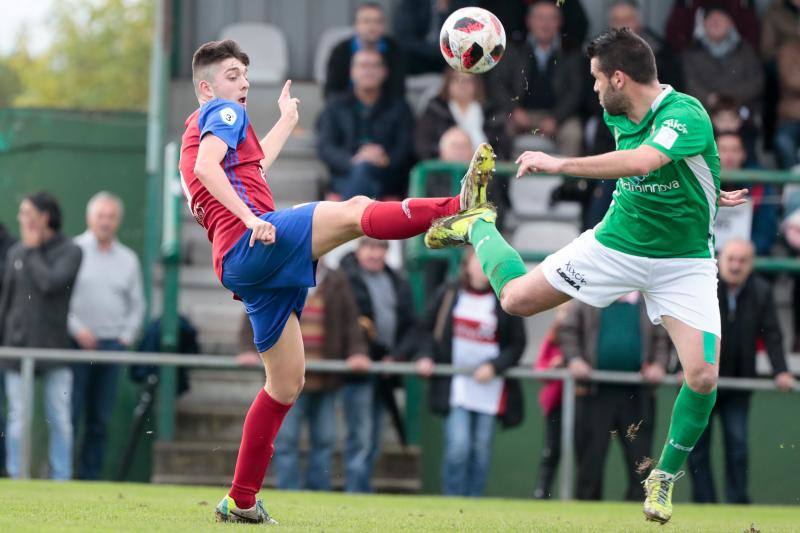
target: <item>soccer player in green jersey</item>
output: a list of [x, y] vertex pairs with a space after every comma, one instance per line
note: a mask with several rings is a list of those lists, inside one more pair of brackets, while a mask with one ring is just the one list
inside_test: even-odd
[[588, 49], [595, 90], [605, 111], [605, 120], [616, 141], [617, 151], [589, 157], [558, 158], [539, 152], [526, 152], [517, 159], [519, 176], [529, 172], [571, 175], [602, 179], [619, 178], [611, 205], [603, 220], [528, 273], [518, 253], [506, 243], [494, 225], [496, 214], [488, 204], [439, 220], [426, 235], [426, 245], [435, 248], [471, 243], [505, 311], [528, 317], [573, 298], [603, 308], [630, 291], [642, 291], [651, 322], [664, 325], [677, 349], [685, 380], [675, 401], [667, 441], [657, 464], [644, 483], [645, 493], [644, 513], [647, 519], [665, 523], [672, 516], [672, 483], [684, 474], [679, 470], [706, 427], [716, 396], [720, 334], [713, 227], [718, 206], [733, 206], [745, 202], [746, 190], [719, 192], [719, 159], [708, 114], [697, 99], [658, 83], [654, 55], [647, 43], [628, 29], [606, 31], [593, 40]]

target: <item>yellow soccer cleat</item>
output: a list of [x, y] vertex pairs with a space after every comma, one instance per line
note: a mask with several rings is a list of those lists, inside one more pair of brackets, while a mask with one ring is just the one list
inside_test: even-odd
[[468, 170], [461, 180], [460, 203], [460, 208], [462, 211], [474, 208], [487, 203], [487, 195], [486, 191], [488, 183], [492, 178], [494, 174], [496, 155], [491, 146], [487, 143], [483, 143], [478, 146], [473, 156]]
[[428, 248], [437, 249], [464, 245], [469, 243], [469, 232], [473, 223], [478, 220], [495, 223], [497, 216], [495, 209], [491, 204], [483, 204], [471, 209], [465, 210], [453, 215], [435, 220], [425, 235], [425, 244]]
[[654, 468], [643, 483], [645, 492], [645, 500], [643, 510], [646, 520], [653, 521], [663, 524], [669, 521], [672, 515], [673, 507], [671, 499], [673, 490], [674, 482], [683, 477], [685, 472], [681, 471], [674, 475], [668, 473]]
[[277, 521], [270, 517], [261, 500], [257, 500], [254, 506], [248, 509], [241, 509], [237, 507], [235, 501], [227, 494], [217, 506], [215, 510], [215, 517], [217, 522], [247, 523], [254, 524], [261, 524], [278, 525]]

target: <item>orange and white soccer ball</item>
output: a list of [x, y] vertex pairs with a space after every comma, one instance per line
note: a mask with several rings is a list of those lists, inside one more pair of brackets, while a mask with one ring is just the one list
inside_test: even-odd
[[443, 24], [440, 34], [440, 48], [443, 55], [448, 64], [457, 71], [469, 73], [483, 73], [493, 68], [499, 62], [506, 48], [506, 37], [504, 29], [498, 18], [487, 10], [476, 7], [466, 7], [457, 10], [450, 15]]

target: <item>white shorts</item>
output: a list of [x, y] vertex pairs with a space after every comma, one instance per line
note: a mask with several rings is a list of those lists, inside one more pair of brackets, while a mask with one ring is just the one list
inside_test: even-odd
[[671, 316], [699, 330], [721, 337], [720, 315], [717, 294], [717, 268], [715, 259], [705, 258], [650, 258], [631, 255], [611, 249], [599, 243], [594, 236], [594, 229], [586, 231], [568, 245], [547, 257], [541, 265], [545, 277], [555, 289], [594, 307], [606, 307], [620, 297], [633, 291], [640, 291], [643, 295], [650, 321], [660, 325], [662, 316]]

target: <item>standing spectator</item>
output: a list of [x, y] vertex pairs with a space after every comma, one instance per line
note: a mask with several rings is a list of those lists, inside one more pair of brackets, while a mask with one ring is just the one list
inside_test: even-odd
[[442, 90], [438, 96], [431, 100], [422, 115], [422, 119], [417, 124], [415, 134], [415, 144], [416, 154], [419, 159], [436, 159], [439, 155], [438, 145], [440, 139], [447, 130], [455, 125], [468, 133], [472, 147], [477, 147], [482, 143], [487, 142], [491, 144], [500, 158], [509, 159], [510, 149], [505, 123], [490, 120], [491, 112], [486, 108], [485, 85], [481, 76], [458, 72], [449, 68], [445, 72]]
[[403, 64], [396, 42], [385, 33], [386, 25], [385, 15], [383, 6], [376, 2], [365, 2], [356, 9], [354, 17], [354, 25], [355, 35], [342, 41], [332, 49], [328, 64], [324, 90], [326, 99], [336, 94], [348, 92], [356, 80], [352, 80], [352, 60], [359, 51], [368, 50], [376, 52], [382, 56], [388, 74], [381, 80], [386, 92], [401, 98], [405, 94]]
[[411, 111], [404, 99], [385, 92], [382, 87], [386, 74], [386, 67], [381, 54], [373, 50], [364, 49], [354, 54], [351, 68], [353, 83], [352, 90], [330, 99], [318, 120], [318, 155], [328, 167], [331, 175], [331, 191], [342, 200], [361, 195], [377, 198], [400, 193], [406, 188], [407, 171], [412, 155], [413, 120]]
[[[359, 354], [351, 355], [345, 360], [352, 371], [361, 372], [368, 370], [372, 361], [407, 360], [413, 354], [416, 343], [411, 287], [408, 282], [386, 264], [387, 242], [365, 237], [359, 241], [356, 251], [344, 257], [340, 266], [347, 275], [354, 293], [359, 310], [358, 321], [366, 333], [370, 357]], [[380, 450], [384, 406], [393, 407], [393, 380], [375, 376], [349, 376], [346, 380], [342, 393], [347, 429], [345, 460], [346, 479], [345, 490], [349, 492], [371, 492], [371, 475]]]
[[[40, 192], [26, 197], [21, 202], [18, 215], [21, 240], [10, 248], [6, 261], [5, 275], [0, 296], [0, 328], [3, 346], [38, 348], [70, 348], [70, 340], [67, 328], [67, 317], [72, 289], [81, 261], [81, 249], [61, 233], [62, 220], [60, 205], [50, 193]], [[73, 430], [71, 417], [72, 371], [66, 364], [39, 362], [35, 367], [44, 379], [45, 409], [50, 435], [49, 450], [50, 478], [67, 481], [72, 475]], [[23, 425], [23, 401], [22, 380], [18, 365], [13, 364], [5, 372], [5, 389], [8, 408], [6, 430], [6, 469], [11, 478], [20, 478], [20, 449]]]
[[778, 105], [778, 125], [774, 141], [776, 154], [780, 167], [784, 169], [791, 169], [800, 164], [798, 153], [800, 149], [800, 31], [798, 31], [798, 39], [788, 42], [779, 49], [777, 60], [777, 66], [780, 89], [780, 97]]
[[748, 108], [751, 113], [759, 114], [764, 81], [763, 71], [760, 59], [753, 46], [742, 38], [736, 28], [731, 12], [718, 3], [706, 8], [703, 23], [704, 32], [684, 54], [683, 63], [687, 92], [701, 101], [706, 107], [713, 106], [721, 93], [727, 93]]
[[775, 61], [779, 50], [783, 45], [800, 38], [800, 0], [774, 0], [762, 17], [761, 36], [760, 46], [762, 58], [769, 62]]
[[759, 47], [759, 23], [754, 0], [675, 0], [666, 25], [665, 33], [672, 48], [677, 52], [682, 51], [690, 46], [693, 39], [703, 32], [702, 16], [714, 7], [722, 6], [731, 13], [738, 32], [752, 47]]
[[[9, 250], [16, 241], [8, 232], [4, 224], [0, 223], [0, 291], [2, 288], [2, 281], [5, 277], [6, 258]], [[4, 377], [2, 367], [0, 367], [0, 428], [5, 428], [5, 396]], [[5, 431], [0, 431], [0, 477], [5, 473]]]
[[[539, 393], [539, 404], [545, 419], [544, 439], [537, 482], [534, 492], [534, 499], [548, 499], [552, 497], [552, 488], [561, 453], [562, 404], [563, 382], [559, 380], [546, 380]], [[538, 371], [556, 369], [564, 366], [564, 359], [557, 336], [560, 327], [565, 317], [570, 303], [568, 302], [556, 308], [555, 318], [549, 329], [541, 346], [534, 368]]]
[[582, 140], [581, 125], [578, 115], [582, 94], [580, 88], [584, 81], [584, 61], [578, 49], [572, 50], [564, 47], [560, 34], [562, 22], [561, 12], [551, 0], [536, 0], [529, 9], [526, 22], [529, 31], [527, 41], [517, 46], [509, 47], [507, 55], [494, 71], [490, 82], [492, 107], [497, 110], [493, 121], [501, 124], [509, 122], [510, 132], [515, 138], [515, 152], [540, 143], [542, 136], [550, 142], [554, 141], [560, 153], [573, 156], [580, 153]]
[[[336, 440], [336, 415], [335, 402], [340, 380], [335, 374], [310, 373], [306, 375], [304, 389], [288, 414], [276, 438], [273, 465], [278, 489], [331, 491], [331, 463]], [[300, 324], [306, 360], [343, 360], [349, 357], [366, 357], [366, 343], [358, 322], [358, 309], [346, 275], [338, 270], [331, 270], [320, 263], [317, 272], [317, 286], [309, 290], [309, 294], [300, 319]], [[309, 440], [308, 461], [305, 476], [301, 476], [299, 460], [301, 431], [304, 420], [308, 423]], [[252, 328], [246, 319], [250, 334], [249, 341], [252, 345]]]
[[436, 364], [446, 364], [474, 369], [473, 374], [431, 378], [430, 408], [435, 414], [446, 415], [444, 455], [442, 469], [442, 486], [444, 495], [477, 497], [483, 495], [490, 466], [496, 418], [507, 427], [518, 425], [522, 420], [522, 397], [519, 382], [502, 378], [502, 373], [519, 362], [525, 347], [525, 331], [522, 318], [505, 314], [494, 294], [474, 252], [470, 247], [464, 255], [459, 281], [445, 285], [439, 290], [427, 315], [424, 327], [424, 342], [419, 352], [423, 356], [417, 360], [418, 373], [429, 378]]
[[[759, 255], [769, 255], [777, 234], [779, 205], [774, 199], [779, 196], [776, 187], [770, 184], [755, 183], [749, 186], [752, 212], [751, 232], [750, 236]], [[720, 165], [722, 170], [743, 170], [747, 155], [741, 135], [735, 132], [721, 132], [716, 135], [716, 142], [720, 159]], [[723, 189], [730, 189], [731, 185], [723, 185]], [[748, 168], [757, 168], [756, 164]], [[742, 184], [736, 184], [737, 188]]]
[[602, 494], [604, 465], [612, 433], [619, 439], [623, 449], [628, 486], [624, 499], [638, 501], [641, 497], [640, 477], [637, 473], [637, 463], [651, 453], [655, 407], [655, 394], [651, 385], [662, 382], [670, 354], [669, 338], [665, 328], [651, 324], [639, 293], [635, 292], [621, 298], [607, 308], [599, 309], [577, 301], [571, 303], [558, 335], [562, 350], [570, 372], [578, 381], [587, 378], [593, 369], [618, 371], [641, 372], [648, 384], [636, 386], [579, 381], [576, 386], [576, 406], [575, 441], [577, 460], [577, 483], [576, 498], [584, 500], [601, 500]]
[[[722, 341], [719, 365], [720, 377], [756, 377], [756, 354], [758, 338], [763, 338], [778, 388], [785, 391], [791, 390], [794, 385], [794, 378], [787, 368], [782, 336], [772, 295], [772, 288], [768, 282], [753, 274], [755, 250], [751, 242], [740, 239], [730, 239], [719, 254], [719, 278], [718, 293], [722, 323]], [[728, 503], [737, 504], [750, 503], [747, 484], [748, 456], [748, 415], [750, 391], [720, 389], [712, 414], [718, 414], [722, 423], [725, 443], [726, 499]], [[710, 446], [711, 420], [689, 457], [689, 466], [693, 479], [693, 501], [699, 503], [717, 502], [710, 464]]]
[[661, 83], [669, 84], [678, 90], [683, 90], [682, 68], [678, 56], [668, 45], [664, 39], [651, 28], [644, 26], [638, 0], [614, 0], [608, 10], [608, 17], [609, 27], [616, 29], [627, 27], [644, 39], [652, 49], [656, 59], [658, 78]]
[[[84, 253], [73, 291], [68, 320], [69, 333], [83, 350], [119, 351], [128, 349], [136, 340], [144, 319], [144, 296], [140, 263], [135, 253], [117, 240], [117, 232], [123, 216], [123, 203], [117, 196], [107, 192], [101, 192], [94, 195], [87, 204], [86, 216], [87, 230], [73, 240]], [[77, 432], [81, 422], [85, 418], [83, 438], [75, 438], [78, 447], [76, 473], [77, 479], [96, 480], [101, 478], [105, 453], [108, 422], [115, 404], [119, 371], [119, 365], [78, 363], [73, 365], [73, 426]]]

